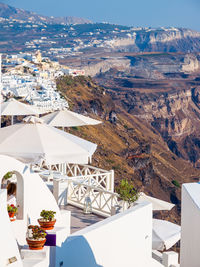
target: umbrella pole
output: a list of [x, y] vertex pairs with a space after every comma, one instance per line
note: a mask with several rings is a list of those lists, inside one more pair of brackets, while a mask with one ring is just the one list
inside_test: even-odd
[[13, 125], [14, 118], [13, 114], [11, 117], [11, 125]]

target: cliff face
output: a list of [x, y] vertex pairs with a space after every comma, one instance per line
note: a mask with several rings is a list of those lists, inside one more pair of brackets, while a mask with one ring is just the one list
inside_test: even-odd
[[[170, 151], [169, 146], [157, 129], [151, 124], [154, 120], [154, 116], [147, 114], [149, 109], [148, 100], [138, 95], [133, 97], [132, 99], [124, 97], [120, 103], [118, 97], [109, 94], [101, 87], [90, 78], [78, 77], [75, 78], [65, 77], [57, 81], [58, 88], [63, 95], [67, 97], [73, 110], [103, 121], [103, 124], [97, 126], [77, 127], [69, 131], [74, 134], [98, 144], [98, 148], [93, 158], [93, 165], [102, 168], [115, 170], [115, 183], [117, 184], [120, 179], [125, 178], [132, 179], [136, 187], [151, 195], [177, 204], [177, 208], [165, 216], [171, 216], [171, 221], [180, 222], [180, 188], [173, 185], [172, 181], [175, 180], [180, 183], [199, 180], [200, 171], [194, 168], [190, 162], [186, 161]], [[135, 111], [134, 107], [131, 112], [127, 107], [128, 106], [143, 105], [141, 112], [147, 117], [133, 116]], [[183, 103], [180, 99], [180, 107], [182, 107], [186, 101], [191, 101], [191, 96], [187, 95]], [[160, 95], [160, 102], [165, 101], [163, 96]], [[184, 96], [181, 93], [176, 95], [177, 98]], [[195, 96], [198, 98], [198, 91]], [[123, 100], [127, 102], [122, 104]]]
[[114, 68], [122, 72], [121, 76], [134, 76], [138, 78], [153, 79], [157, 80], [160, 79], [168, 78], [170, 74], [177, 75], [190, 74], [199, 70], [200, 66], [200, 58], [199, 54], [193, 54], [189, 53], [185, 54], [165, 53], [145, 53], [141, 54], [123, 53], [114, 54], [108, 53], [103, 57], [95, 58], [94, 62], [89, 59], [87, 63], [87, 59], [85, 64], [78, 67], [84, 69], [86, 74], [93, 77], [109, 71], [109, 70]]
[[184, 62], [182, 66], [181, 71], [189, 73], [193, 72], [199, 69], [199, 62], [197, 58], [198, 57], [196, 57], [193, 55], [186, 55], [184, 59]]
[[105, 45], [115, 50], [129, 52], [152, 52], [150, 51], [157, 52], [155, 51], [162, 52], [199, 52], [199, 47], [200, 33], [187, 29], [174, 28], [170, 28], [166, 29], [162, 28], [160, 29], [153, 29], [139, 30], [141, 31], [136, 30], [126, 38], [117, 38], [107, 41], [105, 41]]
[[200, 99], [199, 64], [199, 57], [191, 54], [177, 56], [170, 54], [169, 56], [156, 54], [155, 55], [129, 56], [131, 66], [128, 71], [111, 71], [100, 75], [96, 78], [101, 84], [105, 86], [111, 95], [114, 102], [133, 116], [138, 118], [146, 122], [159, 132], [165, 142], [170, 150], [179, 157], [192, 162], [195, 167], [199, 167], [200, 163], [200, 136], [199, 132], [200, 126]]
[[108, 71], [112, 68], [115, 67], [119, 69], [123, 69], [124, 70], [129, 68], [130, 66], [130, 60], [126, 58], [121, 57], [118, 57], [114, 58], [105, 58], [102, 62], [102, 60], [95, 64], [89, 64], [89, 65], [84, 67], [85, 73], [87, 75], [92, 76], [92, 77], [97, 75], [98, 74], [104, 73]]
[[[187, 136], [197, 132], [200, 126], [199, 117], [200, 119], [199, 100], [199, 87], [194, 88], [190, 88], [176, 91], [176, 92], [173, 91], [165, 93], [143, 94], [138, 93], [134, 94], [130, 93], [120, 97], [123, 106], [127, 111], [129, 113], [144, 120], [149, 122], [154, 128], [158, 130], [165, 140], [168, 141], [169, 138], [173, 140], [178, 143]], [[186, 159], [191, 159], [180, 152], [184, 150], [184, 148], [182, 148], [179, 153], [177, 150], [176, 154], [180, 156], [181, 155]]]

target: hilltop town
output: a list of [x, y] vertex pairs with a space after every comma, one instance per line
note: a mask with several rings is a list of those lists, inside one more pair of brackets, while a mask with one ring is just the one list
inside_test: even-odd
[[77, 75], [83, 75], [85, 74], [83, 70], [77, 70], [71, 69], [61, 65], [57, 62], [52, 61], [48, 58], [43, 58], [39, 50], [34, 53], [23, 53], [7, 55], [3, 57], [3, 65], [2, 84], [3, 88], [2, 93], [5, 97], [12, 97], [21, 98], [45, 112], [62, 109], [68, 107], [68, 101], [57, 91], [56, 84], [56, 80], [59, 76], [68, 75], [76, 76]]

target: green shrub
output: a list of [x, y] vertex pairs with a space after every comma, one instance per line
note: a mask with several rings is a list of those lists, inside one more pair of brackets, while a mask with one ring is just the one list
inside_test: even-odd
[[106, 162], [112, 164], [114, 163], [114, 160], [109, 159], [105, 159]]
[[120, 182], [119, 186], [116, 189], [116, 191], [119, 195], [121, 199], [128, 202], [130, 208], [131, 203], [135, 202], [139, 197], [139, 193], [134, 187], [132, 182], [130, 182], [126, 179], [122, 179]]
[[172, 184], [179, 188], [181, 187], [180, 183], [176, 180], [174, 180], [173, 179]]
[[73, 130], [78, 131], [80, 129], [76, 126], [71, 127]]
[[120, 170], [121, 168], [119, 164], [112, 166], [112, 169], [115, 170]]

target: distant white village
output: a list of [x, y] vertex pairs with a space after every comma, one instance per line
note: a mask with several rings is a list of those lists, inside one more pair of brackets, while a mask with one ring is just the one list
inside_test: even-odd
[[2, 92], [3, 96], [10, 96], [20, 98], [22, 98], [38, 108], [45, 112], [64, 109], [68, 107], [68, 103], [66, 99], [60, 95], [56, 87], [56, 78], [65, 75], [77, 76], [78, 75], [85, 75], [84, 70], [78, 70], [70, 69], [64, 66], [62, 66], [57, 62], [53, 62], [48, 59], [50, 58], [43, 58], [39, 50], [35, 53], [21, 53], [13, 55], [7, 55], [3, 60], [3, 68], [4, 70], [2, 76]]

